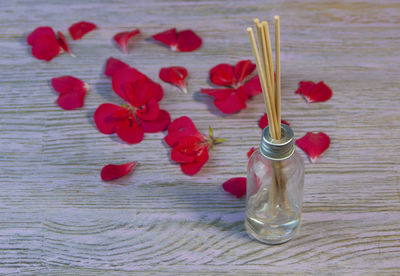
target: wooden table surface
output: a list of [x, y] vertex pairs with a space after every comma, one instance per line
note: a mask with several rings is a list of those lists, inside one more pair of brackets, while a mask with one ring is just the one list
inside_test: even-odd
[[[400, 94], [399, 90], [400, 36], [400, 5], [398, 1], [204, 1], [77, 1], [46, 0], [18, 1], [2, 1], [0, 5], [0, 274], [107, 275], [133, 274], [144, 275], [179, 275], [228, 273], [238, 275], [276, 274], [330, 275], [400, 274]], [[307, 163], [301, 233], [290, 242], [277, 246], [267, 246], [251, 240], [247, 235], [243, 224], [245, 201], [224, 192], [221, 185], [228, 178], [246, 175], [247, 151], [259, 142], [261, 132], [256, 123], [264, 109], [261, 94], [250, 101], [247, 109], [230, 116], [222, 116], [212, 104], [212, 98], [199, 93], [199, 89], [208, 87], [208, 69], [219, 63], [232, 63], [253, 57], [246, 30], [255, 16], [272, 21], [275, 14], [281, 15], [281, 29], [283, 100], [283, 118], [291, 123], [297, 139], [309, 131], [323, 131], [331, 137], [331, 148], [314, 164]], [[169, 111], [173, 119], [188, 114], [203, 133], [211, 124], [217, 137], [227, 138], [227, 142], [215, 147], [209, 161], [198, 175], [192, 177], [182, 174], [178, 165], [168, 160], [169, 149], [162, 142], [165, 133], [148, 134], [140, 145], [128, 145], [113, 136], [102, 135], [94, 126], [92, 116], [97, 106], [105, 102], [121, 103], [111, 89], [110, 82], [102, 73], [105, 60], [111, 56], [123, 60], [159, 82], [158, 72], [161, 67], [180, 65], [189, 69], [189, 94], [185, 95], [170, 85], [162, 83], [166, 95], [160, 105]], [[64, 54], [47, 63], [33, 58], [25, 41], [26, 35], [38, 26], [47, 25], [67, 33], [68, 26], [80, 20], [93, 21], [100, 28], [70, 45], [77, 58]], [[143, 38], [172, 27], [194, 29], [204, 40], [203, 48], [191, 53], [177, 53], [143, 39], [130, 43], [130, 54], [124, 54], [112, 44], [111, 37], [118, 32], [140, 27]], [[56, 96], [49, 84], [50, 78], [72, 74], [91, 85], [83, 108], [64, 112], [55, 103]], [[300, 80], [325, 81], [334, 91], [332, 99], [324, 103], [307, 104], [294, 92]], [[141, 163], [132, 175], [111, 184], [102, 182], [98, 174], [104, 164], [137, 161]]]

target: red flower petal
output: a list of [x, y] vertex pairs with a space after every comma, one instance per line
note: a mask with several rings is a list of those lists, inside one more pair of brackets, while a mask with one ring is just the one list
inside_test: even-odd
[[56, 101], [59, 106], [65, 110], [71, 110], [82, 107], [84, 104], [84, 99], [86, 94], [86, 90], [80, 89], [75, 89], [69, 93], [60, 94]]
[[[199, 153], [199, 150], [197, 150], [198, 144], [202, 142], [203, 141], [202, 137], [194, 136], [186, 136], [181, 138], [179, 142], [172, 150], [171, 153], [171, 159], [176, 162], [183, 163], [189, 163], [196, 162], [197, 157], [200, 152], [201, 154], [204, 149], [205, 151], [204, 147], [201, 148]], [[198, 160], [201, 161], [203, 160]]]
[[136, 167], [137, 163], [138, 162], [129, 162], [124, 164], [118, 165], [110, 164], [103, 167], [101, 171], [101, 177], [103, 181], [108, 181], [120, 178], [130, 173]]
[[[269, 123], [268, 118], [266, 113], [263, 113], [265, 114], [261, 116], [258, 124], [261, 129], [263, 129], [267, 126], [268, 126]], [[281, 120], [281, 123], [285, 124], [289, 126], [291, 125], [286, 121], [284, 120]]]
[[302, 94], [304, 98], [305, 98], [307, 102], [323, 102], [329, 100], [332, 96], [332, 90], [322, 81], [316, 84], [314, 82], [308, 81], [304, 82], [302, 80], [299, 84], [299, 87], [295, 94]]
[[174, 66], [172, 67], [161, 68], [159, 74], [159, 78], [165, 82], [174, 84], [183, 90], [183, 92], [187, 93], [187, 92], [185, 84], [185, 79], [188, 73], [186, 69], [184, 67]]
[[96, 110], [94, 114], [94, 121], [99, 131], [104, 134], [112, 134], [116, 132], [119, 124], [122, 120], [127, 120], [129, 115], [128, 110], [120, 106], [110, 103], [106, 103], [99, 106]]
[[228, 64], [219, 64], [212, 68], [209, 73], [210, 80], [213, 84], [218, 85], [228, 86], [232, 86], [236, 85], [235, 72], [234, 74], [235, 69], [232, 65]]
[[130, 68], [130, 66], [123, 62], [119, 60], [112, 57], [110, 57], [106, 62], [104, 74], [107, 76], [111, 77], [117, 72], [124, 69], [129, 68]]
[[317, 158], [326, 150], [327, 150], [330, 144], [330, 140], [329, 136], [322, 132], [317, 133], [307, 132], [306, 135], [296, 141], [296, 145], [302, 149], [309, 157], [312, 163], [314, 163]]
[[72, 91], [73, 89], [78, 88], [85, 89], [86, 85], [83, 81], [79, 79], [72, 76], [60, 76], [62, 77], [53, 78], [51, 81], [52, 87], [53, 85], [54, 90], [62, 94], [63, 93], [68, 93]]
[[142, 141], [144, 136], [144, 132], [142, 128], [134, 118], [132, 119], [124, 120], [119, 123], [117, 127], [117, 135], [124, 141], [130, 144], [134, 144], [138, 143]]
[[160, 111], [158, 102], [154, 99], [151, 99], [149, 102], [144, 105], [141, 109], [137, 109], [136, 112], [137, 117], [140, 119], [149, 121], [154, 120], [159, 116], [159, 111]]
[[192, 175], [190, 176], [197, 174], [208, 160], [209, 158], [208, 151], [209, 150], [205, 149], [201, 152], [201, 155], [197, 157], [198, 162], [186, 163], [182, 163], [180, 164], [182, 172], [188, 175]]
[[131, 87], [126, 87], [125, 90], [125, 94], [130, 104], [136, 107], [140, 107], [144, 105], [149, 102], [152, 98], [153, 94], [152, 93], [152, 87], [150, 82], [147, 78], [145, 79], [141, 79], [137, 80], [133, 83], [131, 83]]
[[262, 90], [259, 78], [259, 76], [257, 75], [253, 77], [248, 81], [244, 84], [238, 88], [238, 93], [243, 94], [247, 96], [247, 98], [249, 98], [262, 93]]
[[246, 104], [242, 98], [241, 98], [235, 93], [236, 94], [231, 94], [225, 99], [215, 99], [214, 101], [214, 105], [222, 112], [226, 114], [230, 114], [235, 113], [241, 110], [242, 109], [246, 108]]
[[112, 78], [112, 88], [114, 92], [127, 102], [129, 102], [129, 97], [128, 99], [127, 93], [130, 93], [132, 89], [134, 83], [138, 80], [143, 80], [148, 78], [145, 75], [134, 68], [126, 68], [115, 72]]
[[202, 44], [202, 40], [196, 33], [191, 30], [184, 30], [178, 33], [177, 42], [177, 50], [181, 52], [190, 52], [195, 50], [199, 48]]
[[237, 178], [232, 178], [228, 180], [222, 184], [223, 188], [225, 191], [234, 195], [238, 198], [240, 198], [246, 194], [246, 183], [247, 181], [245, 177], [235, 177]]
[[113, 38], [116, 43], [120, 46], [123, 52], [127, 53], [127, 44], [129, 39], [134, 36], [140, 33], [140, 30], [138, 29], [134, 29], [136, 30], [130, 31], [117, 33]]
[[82, 38], [85, 34], [97, 28], [97, 26], [91, 22], [81, 21], [70, 26], [69, 29], [70, 34], [74, 41]]
[[69, 46], [65, 37], [60, 31], [57, 32], [58, 38], [58, 42], [62, 49], [71, 55], [73, 55], [71, 51], [70, 50]]
[[158, 114], [158, 117], [153, 120], [145, 120], [138, 118], [141, 126], [144, 132], [147, 133], [153, 133], [163, 131], [167, 129], [170, 124], [171, 120], [170, 116], [168, 112], [164, 110], [160, 110]]
[[227, 88], [225, 89], [201, 89], [201, 93], [204, 94], [210, 95], [210, 96], [214, 97], [214, 99], [218, 100], [222, 100], [226, 99], [232, 94], [236, 93], [236, 90], [232, 88]]
[[153, 98], [154, 99], [158, 102], [159, 100], [160, 102], [163, 97], [163, 93], [164, 94], [162, 87], [157, 83], [149, 79], [147, 79], [151, 81], [150, 82]]
[[176, 47], [177, 43], [177, 37], [176, 28], [173, 28], [160, 33], [156, 34], [152, 36], [153, 39], [169, 46], [172, 48], [172, 47]]
[[37, 27], [27, 38], [27, 43], [32, 45], [32, 55], [40, 60], [44, 60], [49, 61], [59, 54], [62, 50], [58, 40], [52, 28], [48, 27]]
[[84, 103], [84, 99], [87, 91], [87, 86], [84, 82], [77, 78], [70, 76], [61, 76], [63, 77], [53, 78], [51, 81], [53, 87], [55, 91], [59, 92], [60, 94], [57, 100], [57, 104], [62, 108], [66, 110], [70, 110], [82, 107]]
[[256, 149], [256, 147], [252, 147], [247, 153], [248, 158], [250, 158], [253, 153]]
[[190, 118], [186, 116], [183, 116], [176, 119], [169, 125], [168, 129], [168, 133], [164, 139], [167, 144], [171, 147], [175, 147], [182, 137], [189, 136], [196, 136], [201, 135], [198, 131]]
[[41, 26], [43, 27], [38, 27], [33, 31], [29, 35], [27, 38], [27, 43], [32, 46], [43, 37], [52, 37], [56, 38], [54, 31], [51, 27], [45, 26]]
[[242, 60], [237, 63], [234, 69], [234, 73], [237, 83], [241, 83], [255, 70], [256, 66], [257, 65], [253, 64], [250, 60]]

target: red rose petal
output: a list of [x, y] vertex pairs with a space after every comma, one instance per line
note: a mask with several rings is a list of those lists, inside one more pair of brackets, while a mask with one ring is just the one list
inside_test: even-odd
[[160, 110], [158, 114], [158, 117], [153, 120], [149, 120], [149, 121], [138, 118], [141, 126], [144, 132], [147, 133], [153, 133], [163, 131], [167, 129], [171, 122], [171, 120], [170, 116], [168, 112], [164, 110]]
[[215, 99], [214, 101], [214, 105], [222, 112], [226, 114], [232, 114], [237, 112], [241, 110], [242, 109], [246, 108], [246, 104], [242, 98], [240, 98], [236, 93], [230, 95], [225, 99]]
[[250, 60], [242, 60], [237, 63], [234, 69], [234, 73], [237, 83], [241, 83], [246, 80], [247, 77], [255, 70], [256, 66], [257, 65], [253, 64]]
[[105, 75], [111, 77], [117, 72], [124, 69], [129, 68], [130, 68], [130, 66], [123, 62], [119, 60], [112, 57], [108, 58], [110, 59], [107, 59], [104, 72]]
[[260, 83], [258, 74], [257, 75], [253, 77], [248, 81], [244, 84], [238, 88], [238, 93], [243, 94], [247, 96], [247, 98], [249, 98], [262, 93], [261, 83]]
[[112, 78], [112, 88], [115, 93], [127, 102], [129, 102], [129, 97], [128, 99], [127, 93], [131, 93], [130, 92], [133, 86], [133, 83], [139, 80], [147, 79], [147, 76], [140, 72], [134, 68], [126, 68], [115, 72]]
[[227, 88], [225, 89], [201, 89], [201, 93], [204, 94], [210, 95], [210, 96], [214, 97], [214, 99], [218, 100], [222, 100], [226, 99], [232, 94], [236, 93], [236, 90], [232, 88]]
[[232, 86], [236, 84], [235, 74], [234, 72], [235, 68], [232, 65], [228, 64], [219, 64], [212, 68], [209, 73], [210, 80], [213, 84], [218, 85], [228, 86]]
[[91, 22], [81, 21], [70, 26], [69, 29], [70, 34], [74, 41], [82, 38], [85, 34], [97, 28], [97, 26]]
[[138, 29], [134, 29], [136, 30], [130, 31], [117, 33], [113, 38], [115, 42], [119, 45], [124, 53], [127, 53], [127, 44], [129, 39], [134, 36], [140, 33], [140, 30]]
[[159, 74], [159, 78], [165, 82], [173, 84], [177, 86], [183, 90], [183, 92], [187, 93], [186, 87], [185, 84], [185, 79], [188, 73], [186, 69], [183, 67], [178, 66], [175, 66], [171, 67], [161, 68]]
[[62, 49], [56, 36], [52, 28], [48, 27], [37, 27], [27, 38], [27, 43], [33, 46], [31, 51], [33, 56], [39, 60], [43, 60], [50, 61], [62, 51]]
[[171, 147], [175, 147], [182, 137], [189, 136], [196, 136], [201, 135], [198, 131], [190, 118], [186, 116], [183, 116], [176, 119], [169, 125], [168, 129], [168, 133], [164, 139], [167, 144]]
[[156, 34], [152, 36], [153, 39], [169, 46], [172, 48], [172, 47], [176, 47], [177, 43], [177, 37], [176, 28], [173, 28], [160, 33]]
[[309, 157], [312, 163], [314, 163], [319, 156], [326, 150], [328, 149], [330, 144], [330, 140], [329, 136], [322, 132], [317, 133], [307, 132], [306, 135], [296, 141], [296, 145], [302, 149]]
[[129, 115], [128, 110], [120, 106], [110, 103], [106, 103], [99, 106], [96, 110], [94, 114], [94, 121], [99, 131], [104, 134], [112, 134], [117, 131], [117, 127], [122, 120], [127, 120]]
[[108, 181], [120, 178], [130, 173], [136, 167], [137, 163], [138, 162], [129, 162], [124, 164], [118, 165], [110, 164], [103, 167], [101, 171], [101, 177], [103, 181]]
[[253, 153], [256, 149], [256, 147], [252, 147], [247, 153], [248, 158], [250, 158]]
[[191, 30], [184, 30], [178, 33], [177, 42], [177, 50], [181, 52], [190, 52], [195, 50], [199, 48], [202, 44], [202, 40], [196, 33]]
[[312, 102], [323, 102], [329, 100], [332, 96], [332, 90], [322, 81], [316, 84], [313, 83], [315, 82], [308, 81], [304, 82], [302, 80], [299, 84], [299, 87], [295, 94], [302, 94], [306, 101], [311, 103]]
[[62, 108], [66, 110], [70, 110], [82, 107], [84, 103], [84, 99], [87, 91], [87, 86], [84, 82], [77, 78], [70, 76], [63, 76], [56, 78], [52, 78], [51, 83], [55, 91], [59, 92], [60, 94], [57, 100], [57, 104]]
[[60, 45], [62, 49], [71, 55], [73, 55], [71, 51], [70, 50], [69, 46], [65, 37], [59, 30], [58, 33], [57, 31], [59, 45]]
[[142, 128], [134, 118], [132, 119], [124, 120], [119, 123], [117, 127], [117, 135], [124, 141], [130, 144], [134, 144], [139, 143], [143, 140], [144, 134], [144, 132]]
[[[268, 126], [269, 123], [268, 118], [266, 113], [263, 114], [265, 115], [262, 115], [260, 119], [258, 124], [261, 129], [263, 129], [267, 126]], [[281, 120], [281, 123], [285, 124], [289, 126], [291, 125], [286, 121], [284, 120]]]
[[223, 188], [225, 191], [234, 195], [238, 198], [240, 198], [246, 194], [246, 183], [247, 181], [245, 177], [235, 177], [237, 178], [232, 178], [228, 180], [222, 184]]
[[208, 160], [209, 158], [208, 151], [209, 150], [205, 149], [201, 152], [201, 155], [197, 157], [198, 162], [186, 163], [182, 163], [180, 164], [182, 172], [186, 174], [191, 176], [197, 174]]

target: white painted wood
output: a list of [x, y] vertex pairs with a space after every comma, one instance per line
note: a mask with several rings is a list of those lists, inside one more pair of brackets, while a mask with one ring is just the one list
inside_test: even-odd
[[[83, 275], [155, 274], [176, 275], [231, 273], [241, 275], [256, 275], [261, 273], [330, 275], [397, 274], [400, 270], [400, 215], [399, 154], [400, 150], [399, 73], [399, 47], [400, 7], [397, 1], [278, 1], [47, 1], [0, 1], [0, 273], [28, 274]], [[325, 131], [332, 139], [332, 146], [316, 164], [306, 164], [303, 225], [300, 234], [293, 240], [280, 246], [265, 246], [249, 239], [243, 226], [244, 202], [224, 192], [220, 184], [231, 177], [245, 175], [247, 161], [246, 152], [259, 142], [260, 131], [256, 123], [263, 110], [262, 96], [258, 96], [249, 102], [246, 110], [231, 116], [221, 116], [206, 95], [201, 95], [198, 90], [210, 86], [207, 82], [208, 69], [221, 62], [234, 62], [252, 56], [245, 29], [255, 16], [272, 21], [275, 14], [281, 15], [282, 117], [291, 123], [298, 139], [308, 131]], [[216, 147], [204, 169], [194, 177], [183, 175], [178, 166], [168, 160], [169, 149], [161, 142], [164, 134], [147, 134], [144, 141], [137, 145], [126, 145], [113, 137], [100, 134], [93, 125], [92, 115], [98, 105], [105, 102], [121, 102], [111, 90], [109, 80], [102, 75], [104, 61], [111, 56], [121, 59], [158, 81], [158, 71], [162, 66], [179, 65], [189, 68], [189, 95], [183, 95], [174, 87], [164, 83], [165, 96], [161, 104], [174, 117], [189, 115], [201, 131], [205, 132], [210, 124], [217, 136], [229, 139]], [[31, 58], [25, 36], [37, 26], [48, 25], [65, 32], [69, 25], [80, 20], [94, 21], [100, 28], [70, 45], [77, 58], [62, 55], [47, 63]], [[144, 38], [171, 27], [192, 28], [204, 38], [204, 46], [194, 53], [175, 53], [158, 45], [137, 39], [129, 45], [129, 54], [124, 54], [111, 43], [111, 36], [119, 31], [140, 28]], [[67, 74], [78, 77], [92, 85], [83, 109], [63, 112], [54, 102], [57, 97], [49, 85], [50, 78]], [[294, 92], [300, 80], [325, 81], [334, 91], [333, 99], [325, 103], [307, 104]], [[140, 163], [133, 175], [111, 184], [101, 182], [99, 172], [104, 164], [133, 161]]]

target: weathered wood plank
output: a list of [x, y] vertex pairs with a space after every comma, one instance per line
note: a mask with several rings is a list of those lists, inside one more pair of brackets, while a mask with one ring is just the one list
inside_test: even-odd
[[[127, 274], [154, 275], [205, 274], [210, 275], [226, 273], [249, 275], [264, 273], [289, 274], [397, 274], [400, 270], [400, 173], [399, 50], [400, 4], [396, 1], [254, 1], [78, 1], [0, 1], [0, 273], [73, 275]], [[230, 177], [246, 175], [246, 152], [259, 142], [260, 131], [256, 123], [263, 110], [262, 96], [250, 100], [246, 110], [231, 116], [220, 116], [209, 97], [199, 93], [200, 88], [208, 87], [208, 69], [219, 63], [252, 57], [245, 30], [254, 16], [271, 20], [276, 13], [281, 16], [281, 45], [283, 118], [292, 124], [297, 138], [309, 131], [325, 131], [332, 139], [332, 146], [315, 165], [306, 162], [303, 226], [297, 238], [281, 246], [266, 246], [248, 239], [243, 224], [245, 203], [225, 193], [220, 184]], [[215, 134], [229, 140], [215, 148], [208, 163], [198, 175], [191, 177], [182, 174], [179, 167], [167, 158], [169, 150], [162, 142], [163, 133], [147, 134], [144, 141], [137, 145], [124, 144], [114, 137], [98, 133], [91, 116], [98, 105], [105, 102], [122, 102], [111, 90], [110, 80], [102, 75], [105, 60], [111, 56], [119, 58], [158, 80], [158, 71], [162, 66], [181, 65], [189, 69], [189, 95], [183, 95], [174, 87], [164, 84], [165, 96], [160, 105], [174, 118], [189, 114], [201, 131], [206, 132], [209, 124], [213, 126]], [[26, 34], [39, 25], [48, 25], [65, 32], [70, 24], [83, 19], [98, 23], [99, 29], [78, 41], [71, 41], [71, 47], [77, 58], [61, 55], [48, 64], [31, 57], [25, 41]], [[119, 31], [139, 27], [145, 37], [170, 27], [192, 28], [204, 38], [204, 46], [194, 53], [176, 53], [142, 39], [135, 40], [126, 56], [111, 43], [111, 36]], [[48, 83], [51, 78], [67, 74], [77, 76], [92, 85], [83, 109], [64, 112], [54, 104], [56, 97]], [[307, 104], [294, 92], [300, 80], [325, 81], [334, 91], [334, 97], [326, 103]], [[141, 163], [132, 176], [116, 181], [117, 185], [100, 182], [99, 171], [103, 165], [131, 160]]]

